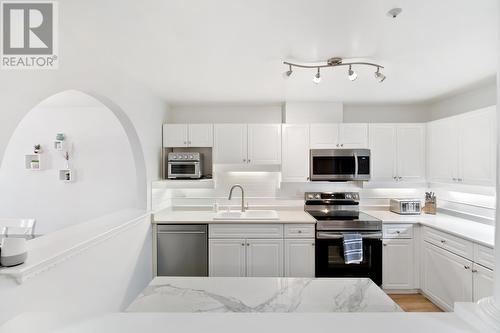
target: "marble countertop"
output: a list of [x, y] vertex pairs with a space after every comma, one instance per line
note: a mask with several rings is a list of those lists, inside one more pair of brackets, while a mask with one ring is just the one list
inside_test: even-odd
[[495, 235], [494, 226], [478, 222], [441, 213], [434, 215], [427, 214], [415, 215], [401, 215], [385, 210], [364, 210], [364, 212], [377, 218], [382, 220], [384, 224], [397, 223], [410, 223], [419, 224], [440, 230], [482, 245], [493, 248]]
[[247, 224], [286, 224], [290, 223], [303, 224], [315, 224], [316, 220], [309, 214], [300, 209], [292, 210], [276, 210], [278, 216], [278, 220], [212, 220], [216, 213], [212, 211], [202, 210], [178, 210], [164, 209], [154, 214], [153, 223], [159, 224], [172, 223], [178, 224], [187, 223], [191, 223], [232, 224], [236, 223]]
[[218, 312], [259, 313], [276, 312], [280, 313], [297, 312], [401, 312], [400, 307], [369, 279], [365, 278], [251, 278], [218, 277], [156, 277], [126, 310], [128, 312]]

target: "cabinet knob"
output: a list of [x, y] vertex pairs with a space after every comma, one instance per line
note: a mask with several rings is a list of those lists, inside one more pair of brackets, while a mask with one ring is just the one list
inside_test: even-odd
[[246, 162], [246, 159], [243, 159], [243, 162]]
[[460, 182], [462, 182], [464, 180], [461, 178], [456, 179]]
[[299, 235], [301, 232], [302, 234], [302, 230], [298, 230]]
[[439, 241], [443, 244], [447, 241], [444, 240]]
[[383, 243], [383, 246], [387, 246], [387, 244], [385, 243]]
[[398, 180], [396, 176], [394, 176], [393, 179], [397, 181]]
[[315, 243], [312, 243], [312, 246], [315, 246]]
[[453, 181], [457, 181], [457, 178], [452, 178]]
[[247, 162], [250, 163], [251, 161], [249, 158]]
[[464, 265], [464, 269], [468, 270], [469, 268], [470, 270], [470, 266]]
[[472, 273], [476, 273], [479, 272], [475, 269], [472, 269], [471, 271]]
[[404, 178], [402, 177], [398, 177], [398, 180], [402, 180]]
[[398, 231], [395, 232], [398, 234], [402, 233], [398, 230]]
[[246, 246], [249, 246], [251, 244], [247, 243]]
[[245, 243], [242, 243], [241, 246], [245, 246]]
[[343, 144], [339, 145], [342, 147], [345, 145]]

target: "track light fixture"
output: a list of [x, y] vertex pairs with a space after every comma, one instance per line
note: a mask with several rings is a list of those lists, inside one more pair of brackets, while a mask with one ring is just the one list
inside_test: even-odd
[[292, 73], [293, 67], [311, 69], [317, 69], [317, 72], [313, 78], [313, 82], [317, 84], [321, 82], [320, 69], [322, 68], [344, 66], [349, 66], [348, 73], [348, 78], [352, 81], [356, 80], [358, 76], [356, 72], [353, 70], [353, 66], [369, 66], [376, 67], [375, 77], [378, 82], [383, 82], [387, 77], [379, 71], [385, 67], [378, 64], [367, 62], [357, 62], [343, 63], [343, 59], [338, 57], [334, 57], [327, 60], [325, 64], [303, 64], [287, 62], [283, 62], [284, 64], [289, 66], [289, 70], [284, 73], [284, 77], [290, 77]]
[[315, 84], [319, 84], [321, 81], [320, 70], [319, 66], [317, 69], [317, 74], [314, 76], [313, 81]]
[[382, 83], [386, 78], [386, 76], [384, 74], [380, 73], [380, 67], [377, 67], [377, 70], [374, 75], [375, 75], [375, 78], [379, 81], [377, 82]]
[[351, 81], [355, 81], [357, 78], [357, 74], [353, 69], [352, 71], [352, 67], [353, 66], [349, 65], [348, 76]]

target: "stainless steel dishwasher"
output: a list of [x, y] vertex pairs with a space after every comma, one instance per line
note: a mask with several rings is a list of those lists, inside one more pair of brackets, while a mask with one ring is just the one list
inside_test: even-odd
[[208, 225], [172, 225], [157, 225], [157, 276], [208, 276]]

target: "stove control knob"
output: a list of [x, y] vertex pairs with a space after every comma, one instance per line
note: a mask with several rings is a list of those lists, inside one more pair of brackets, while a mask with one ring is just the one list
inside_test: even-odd
[[321, 195], [319, 194], [315, 194], [315, 199], [321, 199]]
[[193, 159], [194, 158], [193, 155], [189, 155], [189, 159]]
[[308, 194], [307, 198], [310, 199], [314, 199], [314, 195], [312, 194]]
[[351, 199], [352, 198], [351, 194], [346, 194], [345, 197], [347, 199]]
[[189, 157], [187, 155], [183, 155], [183, 158], [186, 159]]

